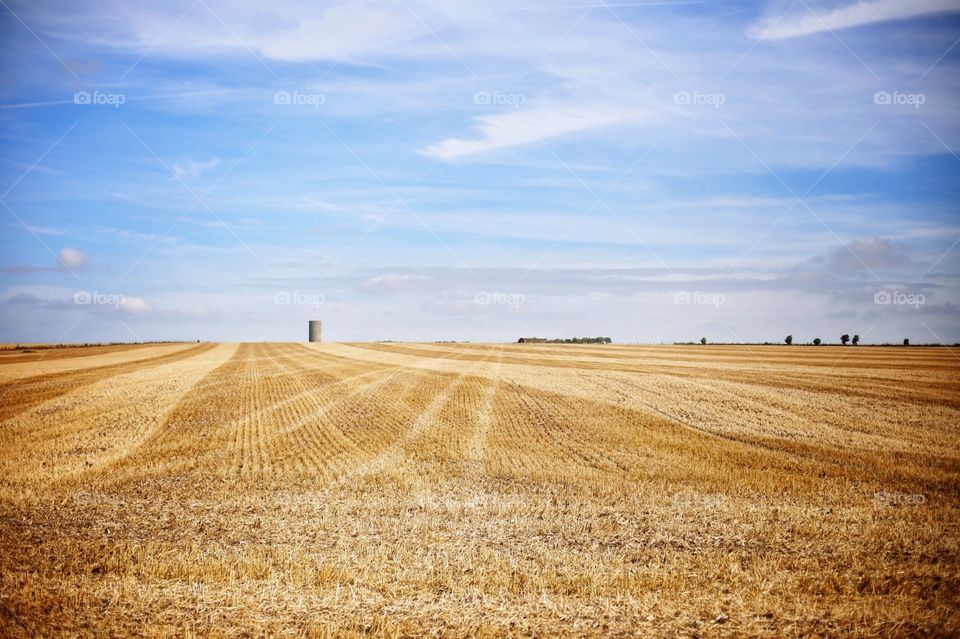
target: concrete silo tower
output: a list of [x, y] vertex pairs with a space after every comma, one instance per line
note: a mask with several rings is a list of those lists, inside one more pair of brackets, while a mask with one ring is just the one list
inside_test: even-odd
[[321, 342], [322, 326], [322, 322], [319, 320], [309, 320], [309, 342]]

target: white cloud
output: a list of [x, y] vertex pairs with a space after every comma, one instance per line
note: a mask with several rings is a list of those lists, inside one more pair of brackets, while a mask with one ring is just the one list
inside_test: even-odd
[[322, 15], [299, 20], [296, 28], [289, 31], [259, 34], [256, 45], [268, 58], [298, 62], [321, 59], [334, 59], [347, 57], [374, 48], [380, 48], [430, 33], [422, 25], [418, 25], [414, 15], [400, 13], [374, 6], [364, 7], [352, 4], [327, 9]]
[[960, 10], [960, 2], [956, 0], [860, 0], [822, 13], [815, 13], [804, 5], [802, 11], [794, 15], [783, 17], [769, 17], [749, 27], [747, 33], [752, 38], [760, 40], [768, 40], [798, 37], [828, 31], [834, 31], [879, 22], [908, 18], [927, 14]]
[[150, 306], [142, 297], [132, 297], [124, 296], [120, 305], [123, 310], [133, 313], [141, 313], [150, 310]]
[[[401, 121], [408, 117], [438, 124], [416, 139], [407, 138], [392, 152], [401, 158], [412, 149], [448, 161], [581, 131], [597, 131], [609, 119], [631, 119], [636, 106], [662, 113], [666, 123], [672, 111], [680, 118], [671, 138], [690, 148], [710, 147], [683, 164], [689, 174], [711, 167], [729, 170], [732, 158], [713, 161], [728, 132], [720, 117], [772, 167], [780, 165], [829, 167], [873, 121], [885, 120], [841, 160], [841, 164], [885, 167], [906, 156], [941, 152], [941, 142], [906, 117], [907, 110], [879, 109], [871, 100], [877, 90], [923, 91], [926, 102], [918, 114], [952, 151], [960, 139], [954, 112], [957, 78], [950, 56], [939, 62], [922, 88], [914, 88], [918, 78], [955, 39], [944, 26], [931, 30], [928, 43], [937, 53], [915, 56], [913, 37], [877, 44], [883, 47], [856, 46], [857, 53], [880, 78], [871, 78], [848, 52], [810, 46], [804, 54], [743, 52], [744, 13], [724, 14], [721, 3], [704, 3], [703, 12], [634, 16], [632, 11], [543, 10], [542, 3], [467, 0], [455, 3], [413, 0], [389, 7], [369, 1], [310, 3], [280, 0], [262, 6], [247, 0], [209, 0], [184, 14], [169, 6], [127, 8], [118, 1], [77, 0], [84, 9], [68, 19], [38, 11], [24, 17], [43, 36], [103, 43], [136, 59], [139, 55], [249, 64], [271, 84], [270, 67], [292, 89], [323, 92], [329, 98], [322, 108], [328, 120]], [[867, 23], [957, 8], [959, 0], [805, 0], [779, 22], [773, 11], [748, 30], [754, 37], [779, 38]], [[269, 97], [276, 87], [251, 87], [211, 103], [184, 101], [192, 110], [230, 114], [223, 104], [270, 110], [271, 119], [294, 113], [276, 109]], [[462, 115], [477, 90], [524, 95], [528, 109], [494, 111], [476, 120], [474, 134], [462, 133], [470, 123]], [[679, 108], [672, 100], [677, 91], [724, 94], [721, 109]], [[179, 173], [185, 181], [195, 169], [181, 158]], [[182, 91], [183, 78], [161, 90], [163, 94]], [[268, 146], [285, 134], [282, 126], [269, 134]], [[890, 61], [905, 46], [912, 48], [909, 55]], [[276, 60], [304, 63], [278, 68]], [[126, 78], [138, 83], [142, 68]], [[366, 65], [364, 72], [351, 72], [352, 65]], [[781, 10], [791, 3], [771, 0]], [[315, 135], [305, 128], [301, 134], [309, 140]], [[675, 38], [677, 27], [689, 37]], [[160, 92], [153, 84], [142, 93]]]
[[424, 290], [432, 287], [437, 283], [433, 277], [417, 274], [389, 272], [369, 278], [360, 285], [361, 290], [368, 293], [395, 293]]
[[827, 272], [843, 274], [853, 272], [859, 273], [870, 269], [887, 270], [911, 266], [912, 261], [904, 247], [884, 238], [874, 238], [870, 239], [851, 241], [817, 255], [799, 266], [800, 268], [815, 269]]
[[[263, 59], [296, 62], [343, 59], [424, 36], [431, 33], [413, 11], [400, 2], [392, 6], [375, 0], [344, 3], [329, 2], [313, 3], [296, 0], [275, 0], [269, 4], [231, 0], [208, 0], [189, 9], [163, 3], [133, 8], [118, 0], [108, 0], [94, 3], [79, 0], [89, 13], [102, 12], [101, 20], [87, 37], [114, 47], [129, 47], [173, 56], [216, 55], [231, 51], [252, 52]], [[44, 15], [43, 21], [66, 33], [76, 29], [76, 16], [65, 17]]]
[[206, 161], [189, 161], [182, 163], [177, 163], [173, 164], [174, 179], [179, 181], [190, 180], [197, 180], [205, 173], [219, 166], [220, 162], [219, 156]]
[[420, 151], [425, 155], [448, 161], [485, 152], [517, 146], [568, 134], [613, 124], [636, 118], [639, 114], [629, 109], [597, 104], [585, 105], [545, 105], [503, 114], [484, 115], [478, 118], [481, 137], [473, 139], [449, 138]]
[[68, 270], [78, 270], [85, 266], [87, 259], [86, 254], [81, 250], [68, 247], [64, 247], [58, 254], [58, 262], [60, 266]]
[[66, 232], [65, 229], [56, 227], [50, 227], [30, 225], [26, 224], [26, 225], [21, 226], [32, 233], [40, 235], [62, 235]]

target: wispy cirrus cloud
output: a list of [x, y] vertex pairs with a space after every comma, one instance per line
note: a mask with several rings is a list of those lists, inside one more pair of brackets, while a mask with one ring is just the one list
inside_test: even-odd
[[219, 157], [214, 157], [209, 160], [190, 160], [183, 162], [174, 163], [172, 167], [173, 175], [173, 179], [180, 181], [194, 181], [198, 179], [206, 173], [214, 169], [220, 165], [220, 161]]
[[750, 26], [747, 31], [750, 37], [760, 40], [773, 40], [791, 38], [857, 27], [874, 23], [909, 18], [937, 13], [960, 11], [960, 2], [955, 0], [860, 0], [824, 11], [815, 11], [802, 2], [796, 11], [787, 16], [770, 16]]
[[450, 161], [491, 151], [503, 149], [606, 126], [640, 119], [643, 115], [630, 109], [618, 108], [610, 104], [574, 104], [543, 105], [513, 112], [479, 116], [477, 120], [479, 137], [471, 138], [450, 138], [429, 146], [421, 151], [424, 155]]
[[43, 235], [58, 236], [66, 233], [66, 229], [58, 227], [41, 226], [37, 225], [24, 224], [20, 226], [30, 232], [39, 235]]

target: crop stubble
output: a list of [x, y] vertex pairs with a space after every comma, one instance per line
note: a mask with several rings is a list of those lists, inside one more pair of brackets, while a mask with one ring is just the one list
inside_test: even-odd
[[423, 344], [257, 344], [60, 348], [50, 360], [43, 353], [0, 352], [0, 588], [0, 635], [44, 634], [355, 635], [580, 635], [753, 636], [957, 634], [960, 630], [960, 562], [957, 558], [960, 497], [960, 352], [946, 348], [671, 347]]

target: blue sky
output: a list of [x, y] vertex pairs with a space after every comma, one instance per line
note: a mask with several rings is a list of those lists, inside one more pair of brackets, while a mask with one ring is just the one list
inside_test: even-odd
[[0, 341], [303, 340], [308, 319], [323, 319], [328, 340], [514, 340], [519, 336], [609, 335], [619, 342], [722, 341], [837, 340], [841, 333], [859, 333], [864, 341], [959, 342], [960, 196], [960, 0], [793, 2], [289, 2], [186, 1], [165, 3], [97, 2], [4, 2], [0, 10]]

